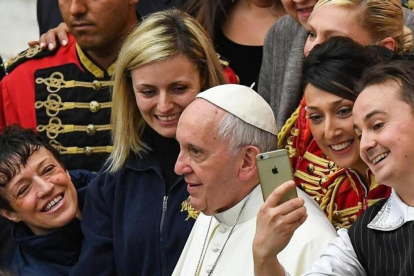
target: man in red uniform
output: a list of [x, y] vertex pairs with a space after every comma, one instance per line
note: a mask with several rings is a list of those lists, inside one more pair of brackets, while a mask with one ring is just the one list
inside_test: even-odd
[[110, 111], [111, 107], [110, 88], [112, 84], [111, 77], [114, 67], [114, 63], [123, 42], [127, 35], [138, 22], [135, 6], [139, 0], [60, 0], [59, 4], [62, 16], [72, 35], [67, 41], [61, 43], [67, 47], [59, 47], [56, 52], [42, 51], [38, 45], [30, 48], [6, 63], [8, 74], [0, 84], [0, 129], [6, 125], [17, 123], [23, 127], [36, 129], [42, 135], [46, 136], [50, 142], [60, 153], [69, 170], [79, 168], [98, 171], [113, 148], [110, 145]]

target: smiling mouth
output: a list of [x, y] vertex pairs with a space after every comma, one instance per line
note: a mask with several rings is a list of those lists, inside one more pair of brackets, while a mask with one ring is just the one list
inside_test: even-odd
[[346, 141], [338, 144], [333, 145], [329, 145], [329, 147], [335, 151], [340, 151], [345, 149], [349, 147], [350, 147], [353, 142], [353, 140], [348, 140], [350, 141]]
[[374, 158], [371, 162], [375, 165], [382, 161], [383, 160], [388, 156], [390, 152], [385, 152], [387, 153], [383, 153]]
[[302, 8], [298, 9], [299, 12], [304, 13], [312, 13], [313, 9], [313, 7], [308, 7], [306, 8]]
[[63, 195], [60, 195], [54, 198], [54, 199], [50, 201], [42, 211], [43, 212], [47, 212], [51, 210], [56, 207], [63, 198]]
[[163, 122], [167, 122], [174, 121], [178, 119], [180, 115], [180, 113], [178, 113], [173, 115], [167, 116], [155, 115], [155, 117], [159, 120]]

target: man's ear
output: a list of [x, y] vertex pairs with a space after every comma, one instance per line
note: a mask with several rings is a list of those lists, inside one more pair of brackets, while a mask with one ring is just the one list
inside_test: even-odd
[[395, 51], [396, 45], [395, 39], [391, 37], [388, 37], [384, 39], [379, 42], [378, 45], [381, 46], [385, 47], [393, 51]]
[[242, 180], [247, 180], [249, 179], [256, 174], [257, 174], [256, 157], [260, 152], [259, 148], [255, 146], [246, 146], [243, 151], [244, 151], [242, 166], [240, 167], [239, 174], [239, 178]]
[[22, 221], [16, 212], [4, 209], [0, 209], [0, 215], [16, 223]]

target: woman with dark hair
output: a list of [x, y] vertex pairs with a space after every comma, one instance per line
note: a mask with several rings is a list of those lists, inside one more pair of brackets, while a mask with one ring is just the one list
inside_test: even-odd
[[240, 84], [250, 86], [255, 82], [257, 87], [258, 78], [261, 65], [264, 40], [266, 34], [272, 25], [281, 17], [285, 14], [285, 10], [280, 0], [191, 0], [182, 8], [186, 11], [194, 16], [206, 30], [211, 37], [217, 52], [221, 55], [224, 60], [228, 60], [231, 67], [239, 78]]
[[274, 24], [267, 34], [263, 52], [263, 60], [260, 75], [258, 93], [269, 102], [275, 113], [277, 124], [280, 126], [284, 125], [299, 103], [303, 95], [303, 90], [301, 86], [304, 57], [315, 44], [319, 44], [333, 36], [346, 36], [365, 45], [378, 45], [387, 47], [399, 53], [409, 53], [413, 51], [413, 39], [411, 30], [414, 30], [414, 13], [410, 10], [401, 7], [401, 3], [397, 0], [303, 0], [299, 1], [289, 0], [282, 0], [286, 10], [289, 15], [282, 18]]
[[17, 246], [16, 252], [11, 249], [8, 253], [13, 259], [11, 267], [15, 275], [22, 276], [52, 275], [67, 276], [73, 266], [78, 260], [83, 238], [80, 225], [81, 212], [86, 187], [83, 185], [93, 180], [96, 175], [87, 171], [73, 171], [69, 173], [61, 161], [56, 150], [38, 135], [31, 130], [12, 125], [3, 128], [0, 134], [0, 216], [5, 218], [12, 222], [12, 237]]
[[389, 196], [390, 188], [377, 184], [372, 174], [367, 171], [368, 167], [359, 156], [359, 145], [357, 137], [353, 129], [352, 107], [357, 96], [355, 86], [365, 69], [379, 60], [389, 58], [394, 53], [383, 47], [368, 48], [358, 44], [349, 38], [337, 37], [331, 39], [320, 45], [316, 45], [304, 62], [304, 98], [292, 118], [283, 128], [279, 137], [279, 146], [284, 147], [290, 152], [296, 184], [308, 194], [314, 198], [325, 212], [333, 225], [337, 228], [349, 227], [364, 210], [382, 198]]

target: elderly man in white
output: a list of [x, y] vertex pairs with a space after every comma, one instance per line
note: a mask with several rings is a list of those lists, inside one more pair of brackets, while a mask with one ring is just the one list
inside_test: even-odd
[[[172, 276], [197, 275], [214, 275], [227, 276], [254, 275], [252, 244], [256, 227], [256, 217], [263, 203], [256, 162], [256, 155], [262, 152], [275, 150], [277, 146], [277, 130], [273, 112], [268, 104], [253, 90], [245, 86], [228, 84], [215, 87], [199, 94], [194, 102], [189, 105], [181, 115], [177, 130], [177, 139], [180, 144], [181, 151], [176, 164], [175, 170], [177, 174], [184, 175], [187, 182], [191, 205], [201, 213], [191, 233]], [[306, 220], [294, 234], [289, 244], [278, 256], [287, 270], [295, 274], [301, 273], [309, 269], [313, 261], [318, 258], [322, 248], [336, 236], [336, 232], [314, 201], [298, 189], [299, 198], [290, 201], [293, 210], [304, 203], [308, 215]], [[294, 228], [304, 221], [291, 221]], [[292, 181], [285, 189], [293, 188], [294, 184]], [[305, 213], [305, 208], [298, 210]], [[279, 200], [277, 195], [274, 200]]]

